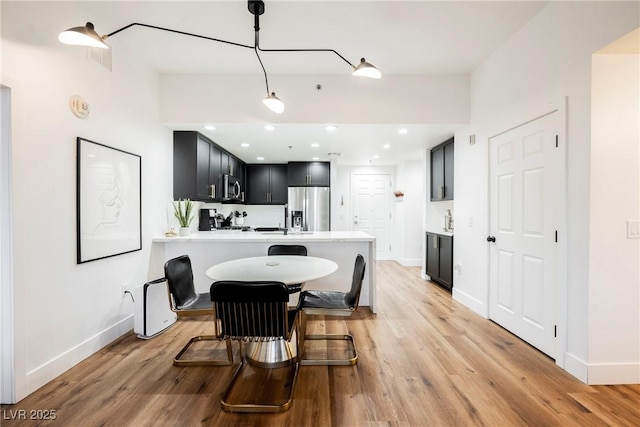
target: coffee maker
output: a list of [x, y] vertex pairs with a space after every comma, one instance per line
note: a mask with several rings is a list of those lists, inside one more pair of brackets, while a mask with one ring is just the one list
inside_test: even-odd
[[210, 231], [216, 229], [216, 217], [217, 209], [200, 209], [199, 222], [199, 231]]

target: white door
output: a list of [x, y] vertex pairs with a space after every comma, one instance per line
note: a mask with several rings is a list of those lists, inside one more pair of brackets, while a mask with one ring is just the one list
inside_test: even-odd
[[490, 139], [490, 235], [487, 240], [496, 239], [490, 244], [490, 301], [489, 314], [491, 319], [551, 357], [555, 357], [555, 287], [554, 272], [558, 256], [556, 244], [559, 218], [556, 193], [562, 190], [561, 167], [557, 160], [561, 154], [557, 146], [558, 113], [555, 112]]
[[376, 237], [376, 258], [382, 260], [391, 258], [391, 242], [390, 238], [391, 218], [390, 198], [391, 192], [391, 177], [387, 174], [376, 174], [372, 175], [354, 174], [352, 178], [352, 194], [353, 230], [366, 232]]

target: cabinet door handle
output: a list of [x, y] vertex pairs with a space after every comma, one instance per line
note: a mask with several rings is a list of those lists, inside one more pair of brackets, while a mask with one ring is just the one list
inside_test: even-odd
[[442, 186], [438, 188], [438, 199], [443, 199], [444, 197], [444, 187]]
[[438, 248], [438, 236], [435, 236], [434, 234], [433, 239], [433, 248], [436, 249]]
[[216, 185], [210, 185], [210, 198], [215, 199], [216, 195]]

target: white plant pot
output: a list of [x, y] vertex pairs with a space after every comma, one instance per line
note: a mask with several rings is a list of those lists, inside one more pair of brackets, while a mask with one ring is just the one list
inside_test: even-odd
[[182, 236], [188, 236], [190, 233], [190, 228], [188, 227], [180, 227], [179, 231], [179, 235]]
[[245, 221], [244, 217], [235, 217], [234, 220], [236, 225], [242, 225], [246, 222]]

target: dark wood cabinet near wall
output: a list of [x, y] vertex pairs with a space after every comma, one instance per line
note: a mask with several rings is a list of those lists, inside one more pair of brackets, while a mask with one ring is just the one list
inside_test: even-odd
[[453, 288], [453, 237], [434, 233], [426, 232], [425, 254], [426, 258], [426, 274], [430, 276], [431, 280], [437, 283], [449, 291]]
[[288, 194], [287, 179], [287, 164], [247, 164], [246, 169], [247, 182], [246, 191], [246, 200], [247, 204], [262, 204], [283, 205], [287, 203]]
[[303, 186], [326, 187], [330, 186], [330, 162], [288, 162], [288, 186]]
[[244, 185], [244, 163], [203, 135], [196, 131], [174, 131], [173, 164], [174, 199], [187, 198], [197, 201], [210, 202], [221, 202], [224, 195], [223, 178], [224, 174], [231, 174], [240, 179], [241, 189]]
[[188, 198], [192, 200], [213, 202], [221, 200], [222, 196], [220, 169], [221, 149], [215, 145], [212, 141], [195, 131], [174, 131], [173, 160], [173, 192], [174, 199]]
[[431, 149], [431, 188], [430, 201], [454, 200], [454, 139], [453, 137]]

